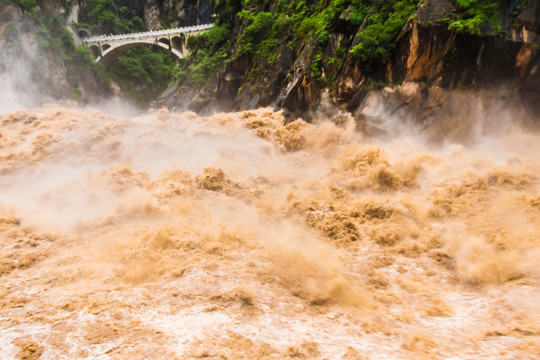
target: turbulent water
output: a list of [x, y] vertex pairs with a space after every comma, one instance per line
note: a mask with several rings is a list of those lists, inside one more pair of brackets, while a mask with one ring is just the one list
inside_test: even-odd
[[516, 130], [478, 138], [467, 146], [449, 143], [428, 144], [413, 135], [367, 138], [348, 117], [308, 124], [297, 120], [286, 125], [282, 115], [265, 109], [203, 117], [191, 113], [173, 114], [164, 110], [130, 119], [46, 105], [39, 109], [0, 114], [0, 358], [73, 358], [104, 359], [137, 358], [184, 359], [539, 359], [540, 346], [540, 136]]

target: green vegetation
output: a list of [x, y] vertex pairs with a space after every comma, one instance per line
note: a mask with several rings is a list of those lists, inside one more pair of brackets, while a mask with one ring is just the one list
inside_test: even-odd
[[57, 15], [53, 15], [48, 22], [42, 22], [44, 26], [39, 29], [38, 36], [41, 39], [40, 44], [41, 51], [48, 54], [50, 71], [56, 66], [60, 65], [58, 61], [63, 60], [67, 72], [66, 77], [68, 88], [60, 89], [53, 79], [47, 79], [43, 82], [37, 82], [45, 89], [54, 89], [56, 92], [55, 96], [59, 97], [63, 94], [69, 93], [69, 97], [74, 100], [80, 100], [80, 84], [82, 80], [81, 74], [91, 73], [99, 83], [101, 88], [108, 88], [109, 78], [104, 68], [101, 64], [95, 62], [92, 57], [88, 48], [83, 45], [75, 46], [72, 35], [62, 24], [62, 19]]
[[359, 34], [358, 42], [349, 52], [362, 62], [365, 68], [369, 69], [376, 63], [384, 62], [388, 56], [400, 32], [406, 23], [412, 19], [416, 10], [418, 0], [403, 0], [398, 2], [386, 1], [371, 7], [367, 14], [365, 20], [367, 27]]
[[[275, 67], [278, 56], [286, 48], [297, 57], [307, 45], [313, 47], [310, 66], [312, 76], [320, 86], [329, 86], [343, 66], [344, 60], [349, 53], [360, 61], [366, 70], [370, 69], [373, 65], [384, 62], [405, 23], [412, 19], [419, 0], [403, 0], [398, 2], [389, 0], [329, 0], [325, 1], [287, 0], [264, 1], [260, 0], [222, 0], [216, 5], [217, 23], [219, 28], [229, 29], [220, 42], [223, 48], [190, 47], [193, 53], [191, 59], [178, 71], [177, 78], [191, 84], [200, 84], [211, 78], [217, 68], [223, 69], [227, 62], [246, 56], [250, 59], [252, 65], [249, 76], [254, 79], [263, 77]], [[341, 42], [334, 55], [326, 59], [324, 54], [332, 37], [335, 33], [346, 32], [355, 33], [361, 26], [365, 27], [355, 44], [351, 38]]]
[[[109, 69], [110, 75], [137, 104], [144, 105], [166, 88], [172, 78], [187, 89], [215, 88], [219, 78], [230, 64], [239, 62], [248, 68], [247, 79], [239, 91], [249, 91], [255, 83], [264, 86], [288, 70], [289, 62], [299, 60], [320, 88], [329, 88], [335, 83], [347, 59], [356, 64], [372, 83], [380, 81], [378, 77], [406, 25], [415, 21], [417, 9], [425, 2], [418, 0], [221, 0], [215, 4], [216, 24], [209, 32], [188, 39], [187, 46], [191, 53], [189, 59], [181, 60], [179, 68], [175, 66], [176, 58], [166, 51], [156, 52], [150, 46], [133, 49], [117, 59]], [[452, 0], [453, 5], [434, 26], [444, 26], [453, 31], [481, 35], [497, 35], [501, 33], [502, 0]], [[143, 14], [134, 12], [132, 2], [125, 0], [86, 0], [80, 10], [78, 25], [95, 33], [126, 33], [144, 30]], [[48, 34], [42, 34], [51, 48], [70, 47], [67, 34], [54, 33], [47, 27]], [[39, 10], [39, 0], [17, 0], [31, 16]], [[166, 27], [180, 20], [177, 14], [160, 16], [161, 26]], [[102, 69], [95, 68], [101, 79], [106, 79]], [[526, 0], [522, 0], [517, 6], [521, 10]], [[83, 58], [81, 49], [73, 53], [81, 52], [78, 62]], [[67, 9], [71, 1], [64, 1]]]
[[[19, 4], [22, 8], [25, 13], [32, 16], [36, 16], [39, 10], [38, 0], [15, 0], [11, 2], [13, 2]], [[4, 1], [3, 2], [7, 3], [10, 1]]]
[[450, 22], [449, 29], [461, 32], [465, 32], [478, 35], [498, 35], [501, 31], [501, 26], [500, 17], [502, 6], [502, 0], [454, 0], [458, 5], [459, 12], [453, 16], [453, 21]]
[[115, 82], [123, 89], [129, 89], [129, 93], [132, 100], [137, 104], [144, 106], [148, 104], [148, 101], [157, 98], [165, 90], [171, 79], [172, 74], [176, 67], [176, 59], [166, 50], [157, 46], [152, 50], [147, 47], [138, 47], [128, 50], [125, 54], [114, 61], [110, 66], [108, 70]]
[[208, 31], [198, 36], [190, 37], [187, 40], [187, 47], [191, 54], [191, 61], [178, 69], [175, 75], [175, 80], [183, 82], [188, 82], [196, 86], [204, 85], [215, 72], [218, 67], [223, 66], [227, 58], [226, 45], [231, 35], [231, 30], [224, 26], [216, 25]]
[[137, 14], [132, 8], [129, 1], [97, 0], [87, 0], [84, 5], [80, 8], [79, 17], [80, 26], [89, 29], [92, 33], [109, 34], [119, 34], [144, 31], [145, 29], [144, 22], [141, 18], [142, 14]]
[[[99, 89], [105, 90], [109, 88], [110, 79], [114, 80], [125, 94], [137, 105], [144, 107], [161, 94], [168, 86], [176, 69], [176, 56], [170, 52], [155, 46], [140, 47], [130, 50], [116, 59], [107, 70], [100, 64], [94, 61], [86, 45], [75, 46], [71, 32], [65, 26], [65, 19], [73, 0], [63, 1], [64, 15], [46, 13], [46, 7], [39, 0], [14, 0], [9, 2], [18, 4], [26, 17], [37, 24], [37, 34], [41, 51], [49, 61], [37, 61], [32, 68], [31, 77], [42, 90], [55, 97], [69, 97], [75, 100], [81, 100], [81, 82], [97, 80]], [[75, 26], [88, 30], [94, 34], [116, 34], [136, 32], [145, 30], [143, 15], [135, 12], [133, 2], [128, 0], [86, 0], [79, 10], [79, 23]], [[52, 74], [66, 71], [67, 86], [61, 85], [52, 78]], [[7, 0], [0, 0], [7, 4]]]
[[[88, 48], [83, 45], [76, 46], [71, 33], [65, 26], [65, 15], [53, 14], [42, 16], [43, 12], [37, 0], [18, 0], [14, 1], [20, 6], [28, 20], [35, 24], [40, 51], [47, 61], [40, 59], [32, 59], [31, 78], [42, 92], [57, 98], [69, 98], [77, 101], [81, 100], [81, 84], [86, 81], [97, 81], [97, 87], [104, 91], [108, 89], [109, 78], [103, 66], [94, 61]], [[59, 71], [65, 73], [66, 82], [60, 82], [52, 75]]]
[[274, 26], [274, 14], [267, 12], [260, 12], [255, 15], [246, 9], [238, 14], [239, 18], [247, 25], [243, 33], [239, 38], [240, 47], [239, 52], [240, 55], [245, 55], [249, 54], [260, 55], [264, 53], [264, 49], [272, 46], [276, 36]]

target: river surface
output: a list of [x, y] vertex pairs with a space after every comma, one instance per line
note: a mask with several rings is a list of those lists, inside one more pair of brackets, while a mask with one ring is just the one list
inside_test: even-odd
[[202, 117], [192, 113], [173, 114], [165, 110], [128, 118], [49, 105], [41, 108], [0, 114], [0, 359], [142, 359], [539, 359], [540, 350], [540, 136], [515, 129], [466, 143], [425, 142], [416, 136], [366, 137], [346, 115], [338, 121], [293, 122], [286, 125], [281, 114], [267, 109]]

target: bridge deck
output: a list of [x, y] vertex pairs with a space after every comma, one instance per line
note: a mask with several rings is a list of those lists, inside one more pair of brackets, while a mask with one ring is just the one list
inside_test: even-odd
[[203, 24], [205, 25], [200, 25], [184, 27], [179, 28], [144, 32], [119, 35], [105, 36], [96, 36], [85, 39], [82, 41], [87, 43], [94, 42], [99, 42], [128, 39], [146, 37], [154, 37], [168, 35], [183, 33], [186, 33], [204, 30], [211, 28], [215, 24]]

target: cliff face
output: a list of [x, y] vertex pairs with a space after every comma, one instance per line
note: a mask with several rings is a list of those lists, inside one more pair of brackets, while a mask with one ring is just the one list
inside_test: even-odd
[[[540, 54], [536, 44], [510, 41], [505, 39], [452, 33], [440, 27], [426, 27], [414, 23], [401, 37], [387, 63], [383, 76], [384, 84], [400, 84], [410, 82], [418, 83], [426, 91], [431, 88], [454, 89], [480, 89], [493, 90], [509, 87], [523, 100], [533, 107], [537, 106], [540, 95], [537, 85], [540, 80]], [[367, 80], [360, 69], [350, 57], [333, 89], [337, 103], [346, 105], [348, 110], [355, 111], [359, 105], [359, 100], [366, 94], [361, 85]]]
[[106, 96], [108, 92], [107, 84], [99, 78], [96, 67], [91, 58], [85, 56], [86, 52], [79, 52], [70, 32], [62, 23], [66, 3], [59, 1], [43, 1], [42, 5], [33, 7], [29, 9], [11, 2], [0, 3], [0, 58], [0, 86], [3, 91], [3, 96], [13, 96], [13, 102], [31, 105], [38, 101], [47, 101], [55, 99], [74, 100], [78, 101], [96, 99], [100, 96]]
[[[173, 87], [161, 99], [164, 104], [181, 108], [185, 106], [197, 111], [209, 109], [217, 104], [223, 110], [249, 109], [259, 106], [272, 106], [285, 109], [292, 117], [299, 116], [309, 119], [309, 114], [322, 109], [330, 103], [356, 115], [358, 121], [364, 121], [366, 117], [363, 111], [373, 92], [380, 93], [391, 112], [407, 110], [407, 117], [415, 117], [419, 123], [429, 123], [439, 115], [437, 109], [446, 108], [445, 101], [452, 102], [449, 90], [468, 89], [472, 92], [496, 90], [499, 94], [508, 89], [500, 98], [504, 101], [520, 101], [532, 114], [539, 109], [540, 94], [538, 90], [540, 58], [538, 49], [540, 16], [538, 1], [507, 1], [502, 4], [503, 11], [500, 15], [500, 32], [489, 35], [494, 31], [488, 24], [480, 28], [477, 34], [465, 31], [456, 31], [440, 21], [449, 13], [456, 10], [456, 2], [448, 0], [429, 0], [419, 3], [413, 18], [401, 31], [385, 61], [374, 64], [368, 69], [351, 52], [365, 29], [365, 23], [353, 29], [347, 21], [349, 8], [339, 16], [335, 30], [322, 49], [316, 39], [308, 39], [292, 50], [287, 46], [280, 47], [273, 64], [266, 71], [252, 72], [254, 68], [266, 65], [248, 56], [235, 56], [207, 82], [201, 86], [183, 85]], [[233, 36], [229, 46], [233, 49], [246, 26], [239, 23], [232, 29]], [[321, 84], [320, 78], [332, 80]], [[341, 67], [335, 65], [337, 60], [343, 62]], [[463, 26], [457, 20], [455, 26]]]

